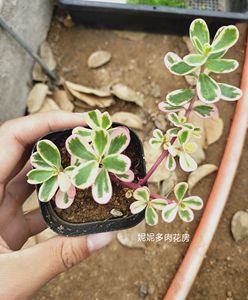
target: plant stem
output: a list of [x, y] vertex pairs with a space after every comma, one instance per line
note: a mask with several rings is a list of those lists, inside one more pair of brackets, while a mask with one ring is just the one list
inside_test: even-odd
[[[164, 150], [154, 164], [147, 173], [145, 177], [139, 181], [139, 183], [142, 187], [144, 185], [156, 170], [158, 167], [162, 162], [168, 155], [169, 154], [168, 150]], [[196, 92], [193, 98], [190, 103], [190, 104], [185, 113], [185, 117], [188, 118], [193, 108], [194, 103], [197, 99], [197, 95]], [[173, 137], [171, 140], [171, 145], [173, 145], [177, 138], [178, 137]]]
[[[139, 183], [142, 187], [144, 185], [151, 176], [156, 170], [161, 163], [167, 156], [169, 154], [168, 150], [164, 150], [156, 161], [147, 173], [145, 177], [139, 181]], [[172, 144], [175, 142], [176, 138], [177, 137], [173, 137], [171, 141], [171, 145]]]
[[[142, 187], [139, 183], [129, 182], [124, 182], [115, 177], [116, 176], [111, 175], [111, 181], [119, 184], [124, 187], [129, 188], [133, 190], [137, 190], [135, 189]], [[172, 203], [173, 201], [169, 199], [168, 199], [165, 197], [155, 193], [150, 193], [150, 197], [154, 199], [163, 199], [167, 201], [168, 203]]]

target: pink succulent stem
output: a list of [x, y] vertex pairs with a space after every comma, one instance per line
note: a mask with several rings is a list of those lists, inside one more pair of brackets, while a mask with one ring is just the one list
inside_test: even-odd
[[[144, 185], [156, 170], [158, 167], [167, 156], [169, 154], [168, 150], [164, 150], [156, 161], [147, 173], [145, 177], [139, 181], [139, 183], [142, 187]], [[175, 142], [176, 138], [177, 137], [173, 137], [171, 141], [171, 145], [172, 144]]]
[[[145, 177], [139, 181], [139, 183], [142, 187], [144, 185], [156, 170], [158, 167], [162, 162], [168, 155], [169, 154], [168, 150], [164, 150], [154, 164], [147, 173]], [[195, 94], [194, 98], [191, 100], [190, 104], [185, 113], [185, 117], [188, 118], [193, 108], [194, 103], [197, 99], [197, 95]], [[177, 138], [178, 137], [173, 137], [171, 140], [171, 144], [173, 145]]]
[[[135, 190], [141, 187], [142, 187], [139, 183], [129, 182], [124, 182], [120, 180], [113, 175], [111, 175], [111, 181], [114, 182], [118, 183], [119, 184], [124, 187], [131, 188], [129, 189]], [[154, 199], [163, 199], [167, 201], [168, 203], [172, 203], [173, 201], [169, 199], [168, 199], [165, 197], [155, 193], [150, 193], [150, 197]]]

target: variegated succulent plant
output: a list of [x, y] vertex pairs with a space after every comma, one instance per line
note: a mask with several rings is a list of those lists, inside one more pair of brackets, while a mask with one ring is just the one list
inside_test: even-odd
[[70, 166], [63, 168], [61, 161], [61, 154], [55, 144], [48, 140], [42, 140], [37, 143], [37, 151], [31, 156], [31, 163], [34, 169], [28, 173], [28, 183], [39, 185], [39, 200], [46, 202], [54, 198], [57, 206], [63, 209], [68, 208], [73, 202], [76, 195], [76, 190], [91, 188], [93, 199], [100, 204], [105, 204], [110, 201], [112, 194], [112, 182], [117, 180], [120, 185], [128, 188], [127, 197], [133, 196], [135, 200], [130, 207], [131, 213], [136, 214], [144, 210], [147, 224], [154, 226], [158, 223], [158, 211], [161, 211], [161, 218], [168, 223], [172, 222], [178, 213], [180, 218], [187, 223], [194, 219], [193, 209], [198, 210], [202, 208], [203, 202], [201, 198], [197, 196], [185, 197], [188, 187], [186, 182], [178, 183], [174, 189], [175, 200], [170, 200], [164, 197], [151, 193], [145, 185], [150, 177], [156, 170], [159, 165], [165, 161], [166, 166], [169, 171], [175, 171], [177, 156], [182, 170], [186, 172], [191, 172], [197, 168], [197, 164], [191, 155], [196, 150], [197, 146], [193, 139], [201, 137], [201, 130], [188, 121], [189, 114], [193, 113], [203, 118], [211, 118], [217, 110], [215, 103], [220, 100], [233, 101], [238, 100], [242, 94], [240, 88], [224, 83], [217, 83], [209, 74], [214, 73], [226, 73], [234, 71], [238, 66], [238, 61], [223, 58], [229, 48], [237, 42], [239, 35], [238, 29], [234, 26], [224, 26], [219, 29], [211, 43], [208, 27], [204, 20], [198, 18], [192, 22], [189, 32], [191, 41], [195, 52], [180, 58], [177, 54], [170, 52], [165, 55], [164, 64], [172, 74], [180, 76], [189, 76], [195, 80], [190, 88], [179, 89], [171, 92], [166, 96], [166, 100], [159, 104], [159, 109], [167, 114], [167, 118], [172, 126], [165, 133], [158, 129], [153, 130], [153, 136], [150, 140], [151, 146], [161, 149], [161, 153], [145, 177], [136, 182], [134, 174], [131, 169], [131, 159], [123, 153], [127, 148], [130, 142], [130, 133], [127, 127], [123, 126], [113, 127], [111, 119], [107, 112], [102, 113], [97, 109], [84, 114], [83, 118], [88, 127], [77, 127], [72, 130], [72, 134], [66, 141], [66, 148], [71, 158]]
[[122, 153], [130, 143], [130, 134], [127, 127], [121, 126], [111, 128], [112, 123], [108, 113], [101, 114], [99, 110], [94, 110], [85, 115], [85, 120], [91, 129], [86, 129], [90, 135], [86, 135], [85, 128], [81, 127], [75, 128], [72, 135], [66, 140], [66, 147], [75, 162], [74, 169], [71, 175], [71, 179], [74, 186], [80, 189], [85, 189], [92, 186], [92, 193], [94, 200], [100, 204], [105, 204], [111, 199], [112, 193], [112, 186], [110, 177], [110, 173], [114, 174], [115, 176], [123, 181], [133, 181], [134, 175], [130, 169], [131, 165], [131, 159]]
[[45, 202], [50, 201], [55, 195], [55, 202], [58, 207], [63, 209], [67, 208], [72, 204], [76, 194], [76, 188], [81, 189], [92, 187], [92, 193], [94, 200], [100, 204], [104, 204], [108, 202], [112, 195], [112, 186], [110, 177], [110, 173], [114, 175], [124, 182], [134, 181], [134, 173], [130, 170], [131, 162], [130, 158], [121, 153], [126, 149], [130, 142], [130, 134], [127, 127], [121, 126], [112, 128], [112, 122], [107, 112], [101, 113], [98, 109], [84, 114], [84, 120], [87, 124], [89, 128], [81, 127], [74, 128], [71, 135], [66, 141], [66, 148], [71, 156], [71, 165], [63, 169], [61, 162], [61, 157], [60, 152], [54, 143], [48, 140], [42, 140], [37, 143], [37, 152], [33, 153], [31, 157], [31, 164], [35, 169], [31, 170], [27, 175], [29, 184], [41, 184], [39, 191], [39, 200]]

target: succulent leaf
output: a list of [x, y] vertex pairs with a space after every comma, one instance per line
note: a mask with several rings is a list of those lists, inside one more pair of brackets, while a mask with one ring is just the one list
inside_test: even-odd
[[181, 59], [177, 54], [172, 52], [168, 52], [165, 56], [164, 59], [164, 63], [167, 68], [170, 69], [171, 66], [176, 63], [180, 61], [181, 61]]
[[117, 175], [116, 173], [116, 177], [120, 179], [121, 181], [126, 182], [132, 182], [134, 180], [135, 176], [133, 172], [134, 171], [129, 170], [125, 173], [123, 174], [119, 174]]
[[179, 199], [179, 201], [183, 199], [188, 189], [188, 184], [185, 182], [181, 182], [177, 184], [174, 188], [174, 193], [177, 199], [178, 201]]
[[88, 142], [91, 141], [91, 134], [92, 130], [88, 128], [82, 127], [77, 127], [73, 129], [72, 132], [73, 135], [79, 135], [86, 139]]
[[67, 139], [66, 144], [66, 148], [69, 153], [73, 156], [82, 160], [87, 161], [96, 160], [96, 156], [92, 148], [89, 144], [85, 139], [78, 135], [72, 135]]
[[160, 102], [158, 106], [161, 111], [164, 112], [168, 113], [169, 112], [175, 112], [179, 111], [183, 109], [183, 106], [173, 106], [166, 102]]
[[32, 166], [38, 169], [53, 169], [53, 167], [45, 162], [42, 158], [38, 152], [36, 152], [32, 154], [30, 161]]
[[147, 202], [149, 201], [150, 195], [148, 188], [144, 187], [140, 187], [142, 188], [139, 188], [134, 191], [133, 196], [136, 200], [140, 201]]
[[214, 73], [228, 73], [233, 71], [237, 69], [239, 65], [239, 64], [236, 60], [232, 59], [207, 59], [209, 60], [205, 64], [208, 70]]
[[207, 57], [201, 54], [188, 54], [190, 55], [186, 55], [183, 59], [188, 65], [198, 67], [202, 65], [206, 62], [207, 58]]
[[242, 91], [238, 88], [234, 86], [222, 83], [219, 83], [219, 85], [221, 92], [221, 97], [223, 100], [230, 101], [235, 101], [239, 99], [242, 95]]
[[188, 65], [188, 64], [183, 61], [179, 61], [171, 66], [170, 69], [169, 69], [172, 74], [180, 76], [184, 76], [193, 72], [197, 67]]
[[88, 161], [82, 164], [74, 169], [71, 175], [71, 179], [74, 186], [81, 189], [85, 189], [93, 185], [94, 182], [98, 173], [99, 165], [95, 160], [91, 160], [93, 161]]
[[44, 161], [51, 166], [56, 168], [59, 169], [61, 168], [61, 158], [60, 153], [57, 147], [52, 141], [48, 140], [42, 140], [37, 143], [37, 150], [39, 154]]
[[214, 108], [212, 106], [208, 105], [196, 105], [198, 106], [194, 106], [193, 109], [196, 113], [202, 117], [209, 117], [214, 110]]
[[239, 32], [236, 26], [232, 25], [228, 25], [230, 26], [224, 26], [220, 28], [217, 32], [213, 42], [212, 45], [212, 53], [219, 53], [220, 51], [224, 51], [228, 49], [234, 45], [237, 41], [239, 37]]
[[162, 217], [165, 222], [170, 223], [174, 220], [176, 216], [178, 211], [178, 207], [177, 203], [169, 203], [171, 204], [167, 204], [162, 211]]
[[200, 210], [203, 206], [203, 202], [201, 198], [197, 196], [190, 196], [186, 198], [184, 198], [182, 202], [188, 207], [195, 210]]
[[74, 201], [74, 198], [70, 198], [67, 193], [63, 192], [60, 190], [58, 190], [55, 196], [55, 203], [58, 208], [62, 209], [66, 209], [71, 206]]
[[130, 168], [131, 164], [131, 162], [130, 158], [125, 155], [121, 154], [113, 154], [104, 158], [102, 161], [103, 166], [110, 172], [114, 173], [115, 174], [123, 174], [127, 172]]
[[217, 102], [220, 98], [221, 94], [221, 91], [219, 86], [215, 81], [214, 79], [203, 73], [199, 75], [199, 78], [197, 82], [197, 86], [196, 87], [198, 96], [201, 101], [210, 104], [208, 103], [213, 103]]
[[184, 208], [186, 209], [179, 209], [178, 214], [179, 212], [179, 217], [185, 222], [190, 222], [194, 219], [194, 215], [192, 210], [188, 207]]
[[98, 157], [102, 157], [106, 151], [109, 146], [110, 139], [109, 134], [106, 130], [101, 129], [97, 129], [92, 132], [92, 144], [98, 156]]
[[42, 184], [39, 190], [39, 192], [38, 197], [41, 202], [47, 202], [51, 200], [54, 196], [58, 188], [58, 183], [57, 176], [53, 176], [55, 177], [52, 177], [48, 180], [43, 183]]
[[121, 126], [115, 128], [111, 131], [110, 138], [110, 142], [109, 147], [107, 153], [107, 155], [115, 154], [119, 154], [125, 150], [128, 146], [130, 142], [130, 133], [127, 127]]
[[183, 152], [180, 152], [179, 158], [179, 162], [182, 169], [183, 170], [186, 172], [191, 172], [197, 168], [197, 164], [193, 158], [187, 153]]
[[147, 204], [146, 202], [142, 201], [134, 201], [130, 206], [130, 210], [132, 214], [136, 214], [140, 212], [146, 208]]
[[189, 33], [191, 41], [197, 51], [201, 53], [203, 52], [203, 46], [210, 43], [210, 36], [209, 32], [208, 27], [205, 21], [201, 19], [195, 19], [191, 24], [189, 29]]
[[44, 169], [36, 169], [29, 171], [27, 175], [28, 179], [28, 183], [31, 184], [39, 184], [44, 182], [48, 180], [53, 176], [55, 175], [54, 172], [54, 170]]
[[176, 168], [176, 162], [174, 158], [171, 154], [168, 154], [167, 158], [166, 159], [166, 166], [167, 170], [172, 171], [174, 171]]
[[194, 91], [191, 89], [179, 89], [174, 91], [173, 91], [168, 94], [167, 93], [166, 99], [168, 103], [172, 106], [182, 106], [189, 102], [193, 97], [194, 95]]
[[153, 199], [150, 201], [150, 205], [155, 209], [159, 210], [163, 210], [166, 205], [167, 205], [167, 201], [164, 199]]
[[95, 181], [92, 187], [92, 194], [95, 201], [100, 204], [106, 204], [111, 199], [112, 193], [112, 186], [109, 175], [106, 169], [102, 168], [103, 169], [100, 169]]
[[158, 215], [156, 211], [153, 207], [148, 205], [146, 208], [145, 215], [146, 223], [151, 226], [153, 226], [157, 225], [158, 221]]

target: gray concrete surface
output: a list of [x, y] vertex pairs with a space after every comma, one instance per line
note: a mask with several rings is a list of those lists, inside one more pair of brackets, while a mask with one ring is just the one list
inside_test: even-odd
[[[31, 71], [33, 64], [33, 60], [14, 40], [1, 29], [0, 30], [0, 122], [19, 116], [23, 115], [25, 111], [25, 104], [31, 81]], [[50, 24], [52, 14], [53, 4], [53, 0], [0, 0], [0, 15], [29, 45], [36, 52], [41, 43], [46, 37]]]

